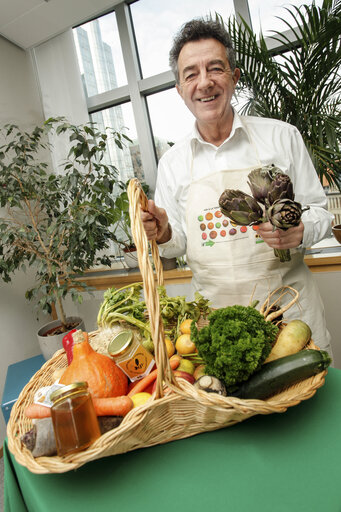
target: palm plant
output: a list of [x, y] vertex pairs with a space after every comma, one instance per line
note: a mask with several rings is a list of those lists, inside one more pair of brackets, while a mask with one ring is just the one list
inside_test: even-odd
[[[247, 99], [240, 111], [244, 114], [276, 118], [296, 126], [302, 135], [320, 179], [325, 178], [330, 186], [334, 184], [341, 190], [341, 177], [340, 164], [341, 160], [340, 141], [341, 101], [340, 94], [341, 79], [340, 75], [341, 55], [340, 35], [341, 31], [341, 21], [340, 17], [341, 5], [340, 0], [324, 0], [321, 8], [314, 4], [297, 7], [292, 5], [286, 8], [288, 16], [281, 19], [289, 30], [284, 32], [271, 31], [271, 37], [275, 42], [280, 54], [268, 49], [263, 33], [257, 38], [251, 28], [243, 19], [239, 23], [234, 17], [230, 17], [226, 24], [236, 51], [237, 65], [241, 71], [241, 78], [238, 85], [239, 93]], [[216, 15], [220, 22], [224, 23], [220, 15]]]

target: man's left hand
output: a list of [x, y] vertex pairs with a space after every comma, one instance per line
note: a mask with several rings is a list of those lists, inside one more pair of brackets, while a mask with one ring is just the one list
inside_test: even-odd
[[259, 225], [259, 230], [258, 228], [257, 233], [271, 248], [278, 249], [290, 249], [298, 247], [302, 243], [304, 228], [304, 226], [302, 222], [297, 226], [285, 230], [274, 228], [270, 222], [266, 222]]

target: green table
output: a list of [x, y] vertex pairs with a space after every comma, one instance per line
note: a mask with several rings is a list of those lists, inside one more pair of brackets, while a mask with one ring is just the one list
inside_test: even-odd
[[35, 475], [16, 463], [4, 443], [5, 469], [5, 512], [86, 512], [90, 511], [101, 512], [115, 511], [124, 512], [221, 512], [341, 512], [341, 371], [331, 368], [327, 376], [325, 385], [311, 399], [289, 409], [286, 413], [254, 417], [235, 426], [167, 444], [106, 458], [87, 464], [76, 471], [53, 475]]

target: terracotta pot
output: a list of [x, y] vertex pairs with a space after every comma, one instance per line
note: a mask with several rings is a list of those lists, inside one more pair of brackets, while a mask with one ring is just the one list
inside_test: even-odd
[[332, 227], [333, 234], [336, 240], [341, 244], [341, 224], [340, 224]]
[[[68, 331], [63, 333], [50, 335], [46, 335], [48, 332], [60, 326], [60, 320], [55, 320], [46, 324], [38, 330], [37, 336], [41, 351], [43, 355], [46, 360], [50, 359], [54, 354], [57, 351], [63, 348], [62, 342], [63, 338], [71, 329]], [[76, 326], [72, 327], [85, 331], [85, 326], [83, 320], [79, 317], [67, 317], [67, 323], [76, 323]]]

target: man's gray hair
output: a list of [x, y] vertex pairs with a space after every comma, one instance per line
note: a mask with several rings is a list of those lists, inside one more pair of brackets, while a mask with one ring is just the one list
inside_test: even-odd
[[204, 39], [216, 39], [225, 46], [227, 58], [232, 72], [236, 66], [235, 52], [231, 41], [231, 37], [224, 27], [222, 23], [210, 19], [200, 18], [196, 18], [184, 24], [174, 38], [172, 47], [169, 56], [169, 63], [178, 84], [179, 83], [178, 62], [179, 55], [184, 45], [189, 42]]

